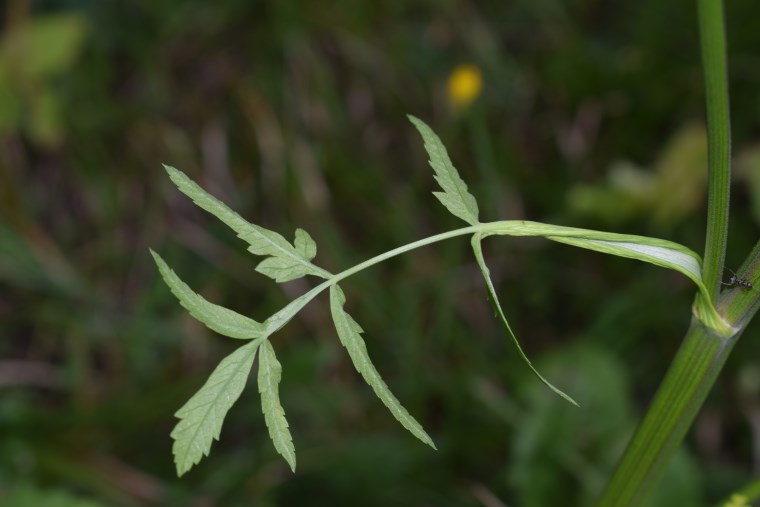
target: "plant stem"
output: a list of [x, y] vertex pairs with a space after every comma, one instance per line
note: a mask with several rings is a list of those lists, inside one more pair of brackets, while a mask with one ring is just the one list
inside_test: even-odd
[[[270, 317], [265, 323], [267, 334], [272, 334], [282, 327], [301, 309], [325, 289], [356, 273], [390, 258], [417, 248], [458, 236], [472, 234], [495, 226], [491, 224], [478, 224], [432, 236], [410, 243], [378, 255], [339, 273], [331, 276], [326, 280], [309, 291], [291, 302], [282, 309]], [[500, 224], [500, 221], [493, 224]]]
[[[643, 504], [661, 478], [665, 467], [682, 441], [714, 383], [735, 343], [760, 307], [760, 290], [735, 287], [722, 291], [717, 306], [719, 311], [736, 332], [727, 338], [717, 335], [696, 319], [692, 319], [692, 324], [663, 381], [656, 394], [651, 406], [628, 446], [598, 505], [600, 507], [633, 507]], [[739, 276], [755, 280], [760, 274], [760, 241], [758, 241], [739, 272]]]
[[[650, 407], [626, 451], [599, 503], [599, 507], [630, 507], [640, 505], [647, 499], [660, 479], [665, 467], [685, 436], [724, 364], [731, 350], [751, 315], [746, 315], [741, 323], [734, 323], [736, 331], [731, 337], [720, 337], [695, 318]], [[730, 163], [730, 128], [725, 34], [722, 0], [698, 0], [699, 29], [705, 81], [708, 134], [708, 211], [705, 249], [702, 276], [711, 301], [717, 301], [725, 256], [729, 207]], [[723, 315], [731, 317], [732, 311], [741, 300], [731, 300], [721, 297]]]
[[713, 300], [717, 299], [722, 275], [726, 245], [729, 208], [730, 164], [730, 124], [725, 33], [722, 0], [698, 0], [699, 27], [705, 84], [708, 139], [708, 205], [706, 238], [703, 269], [703, 280], [711, 295]]
[[420, 247], [451, 238], [475, 233], [493, 226], [492, 224], [486, 223], [462, 228], [428, 237], [399, 247], [369, 259], [335, 275], [321, 285], [329, 286], [334, 284], [356, 273], [390, 258]]
[[687, 335], [668, 371], [644, 419], [637, 430], [622, 458], [599, 503], [599, 507], [629, 507], [642, 505], [659, 481], [666, 465], [681, 442], [715, 381], [735, 342], [736, 336], [731, 339], [726, 339], [716, 334], [694, 319]]
[[[758, 310], [760, 306], [760, 297], [758, 297], [759, 288], [756, 284], [753, 289], [748, 290], [744, 289], [736, 290], [737, 288], [730, 290], [724, 290], [721, 294], [717, 307], [720, 314], [735, 327], [746, 327], [751, 319]], [[737, 276], [749, 280], [757, 280], [760, 273], [760, 241], [757, 241], [753, 249], [746, 259], [742, 266], [737, 271]]]

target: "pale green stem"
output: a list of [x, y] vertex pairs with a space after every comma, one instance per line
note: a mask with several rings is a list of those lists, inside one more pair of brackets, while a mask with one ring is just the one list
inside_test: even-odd
[[479, 224], [432, 236], [407, 244], [374, 257], [330, 277], [300, 297], [292, 301], [285, 307], [272, 316], [265, 322], [267, 333], [271, 335], [283, 326], [302, 308], [323, 291], [329, 287], [348, 277], [374, 265], [414, 249], [451, 238], [464, 235], [473, 234], [485, 229], [494, 224]]
[[428, 237], [402, 246], [386, 252], [367, 260], [333, 276], [328, 280], [320, 285], [325, 288], [338, 282], [369, 267], [414, 249], [455, 237], [493, 229], [495, 225], [502, 222], [495, 222], [493, 223], [479, 224]]

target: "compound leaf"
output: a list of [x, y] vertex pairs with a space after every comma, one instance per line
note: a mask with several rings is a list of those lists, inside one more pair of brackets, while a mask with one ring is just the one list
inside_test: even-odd
[[208, 454], [213, 440], [219, 438], [224, 418], [231, 407], [239, 397], [244, 388], [257, 350], [264, 339], [258, 339], [239, 348], [222, 360], [203, 386], [174, 416], [180, 419], [170, 435], [174, 439], [173, 450], [177, 472], [180, 477]]
[[482, 238], [481, 234], [474, 234], [471, 243], [478, 264], [485, 280], [493, 307], [508, 333], [511, 337], [516, 348], [522, 359], [538, 378], [548, 387], [557, 394], [571, 403], [578, 406], [577, 402], [565, 393], [557, 388], [541, 375], [533, 365], [524, 352], [508, 322], [501, 306], [490, 276], [490, 271], [484, 260], [481, 244]]
[[330, 303], [332, 315], [340, 341], [347, 350], [355, 368], [372, 388], [375, 393], [386, 406], [397, 420], [418, 439], [436, 449], [432, 440], [422, 427], [409, 413], [392, 393], [377, 371], [369, 358], [365, 343], [361, 335], [363, 331], [359, 325], [343, 308], [345, 301], [345, 295], [338, 285], [332, 285], [330, 289]]
[[281, 365], [277, 359], [271, 343], [267, 340], [262, 344], [259, 359], [258, 386], [261, 397], [262, 409], [269, 432], [270, 437], [277, 451], [288, 463], [292, 471], [295, 472], [296, 462], [295, 450], [283, 408], [280, 402], [278, 389], [281, 378]]
[[193, 291], [188, 285], [184, 283], [156, 252], [150, 250], [156, 264], [163, 279], [184, 308], [188, 310], [191, 315], [211, 329], [223, 335], [233, 338], [246, 339], [259, 338], [266, 334], [264, 325], [254, 320], [244, 316], [224, 307], [211, 303]]
[[223, 203], [204, 190], [180, 171], [170, 166], [164, 165], [165, 169], [179, 190], [189, 197], [200, 207], [213, 215], [227, 225], [242, 239], [250, 245], [248, 250], [255, 255], [268, 257], [256, 266], [256, 270], [278, 282], [285, 282], [308, 275], [313, 275], [328, 278], [331, 274], [309, 262], [316, 256], [316, 245], [310, 236], [302, 229], [296, 231], [296, 245], [292, 245], [284, 237], [277, 233], [246, 221]]
[[424, 141], [425, 148], [430, 158], [429, 162], [434, 171], [436, 180], [445, 192], [434, 192], [434, 194], [445, 207], [454, 215], [472, 225], [477, 225], [479, 212], [476, 200], [469, 192], [467, 186], [458, 173], [451, 161], [445, 147], [440, 139], [429, 126], [419, 119], [410, 115], [409, 119], [419, 131]]

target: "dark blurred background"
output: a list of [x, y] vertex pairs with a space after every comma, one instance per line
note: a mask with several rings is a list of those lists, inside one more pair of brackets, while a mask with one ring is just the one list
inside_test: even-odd
[[[177, 166], [250, 220], [291, 237], [295, 226], [307, 229], [321, 247], [316, 262], [334, 272], [407, 242], [463, 225], [429, 195], [435, 186], [419, 136], [404, 115], [419, 115], [437, 131], [480, 204], [482, 220], [525, 219], [672, 239], [701, 252], [704, 240], [706, 143], [695, 2], [577, 0], [349, 2], [121, 0], [103, 2], [4, 0], [0, 23], [0, 504], [8, 506], [389, 506], [585, 506], [597, 496], [687, 329], [694, 287], [685, 277], [659, 268], [536, 239], [490, 238], [485, 249], [503, 304], [528, 354], [548, 378], [581, 402], [580, 410], [559, 399], [530, 375], [494, 318], [465, 238], [411, 252], [345, 281], [350, 313], [364, 326], [371, 355], [392, 389], [435, 439], [439, 452], [430, 451], [399, 426], [354, 371], [333, 330], [324, 296], [320, 297], [272, 339], [284, 369], [281, 393], [298, 452], [298, 471], [292, 475], [269, 441], [253, 383], [231, 411], [210, 456], [181, 480], [175, 477], [169, 434], [175, 411], [201, 386], [218, 361], [239, 344], [207, 330], [186, 314], [160, 279], [147, 248], [158, 250], [186, 282], [209, 299], [261, 320], [310, 287], [304, 280], [280, 286], [253, 271], [256, 262], [236, 236], [173, 189], [160, 163]], [[743, 484], [760, 466], [760, 345], [757, 324], [744, 334], [652, 506], [706, 506]], [[736, 269], [759, 235], [760, 207], [760, 2], [731, 0], [727, 4], [735, 172], [727, 264]]]

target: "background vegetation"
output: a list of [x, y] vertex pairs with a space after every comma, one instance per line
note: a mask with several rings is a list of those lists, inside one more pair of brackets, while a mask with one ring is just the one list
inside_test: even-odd
[[[286, 234], [303, 225], [320, 245], [319, 263], [334, 271], [400, 244], [459, 225], [429, 193], [435, 186], [418, 135], [406, 120], [406, 112], [422, 117], [440, 134], [488, 219], [525, 219], [668, 238], [702, 251], [706, 160], [702, 83], [694, 2], [559, 0], [466, 3], [457, 1], [287, 2], [141, 0], [104, 2], [7, 0], [0, 17], [0, 389], [0, 504], [13, 506], [60, 505], [172, 506], [315, 505], [514, 506], [585, 505], [598, 494], [684, 334], [694, 290], [687, 278], [655, 267], [534, 239], [490, 239], [485, 248], [501, 298], [526, 349], [547, 377], [582, 403], [579, 410], [555, 397], [523, 366], [491, 313], [467, 240], [446, 242], [366, 271], [344, 285], [376, 363], [396, 394], [429, 431], [440, 449], [434, 453], [401, 429], [354, 371], [337, 340], [321, 297], [273, 340], [284, 370], [281, 394], [299, 450], [299, 469], [294, 476], [270, 445], [255, 389], [248, 390], [230, 413], [213, 453], [181, 481], [175, 478], [169, 437], [174, 413], [234, 345], [187, 317], [158, 276], [147, 249], [158, 250], [186, 281], [210, 299], [260, 319], [306, 289], [304, 281], [278, 286], [253, 271], [255, 261], [232, 234], [181, 196], [166, 178], [161, 161], [182, 169], [250, 220]], [[707, 505], [747, 481], [760, 466], [760, 346], [757, 322], [745, 333], [653, 505]], [[736, 169], [727, 265], [734, 266], [755, 243], [760, 222], [760, 46], [756, 27], [760, 6], [755, 0], [733, 0], [726, 5]], [[460, 64], [472, 64], [482, 73], [483, 90], [472, 103], [454, 104], [446, 80]]]

